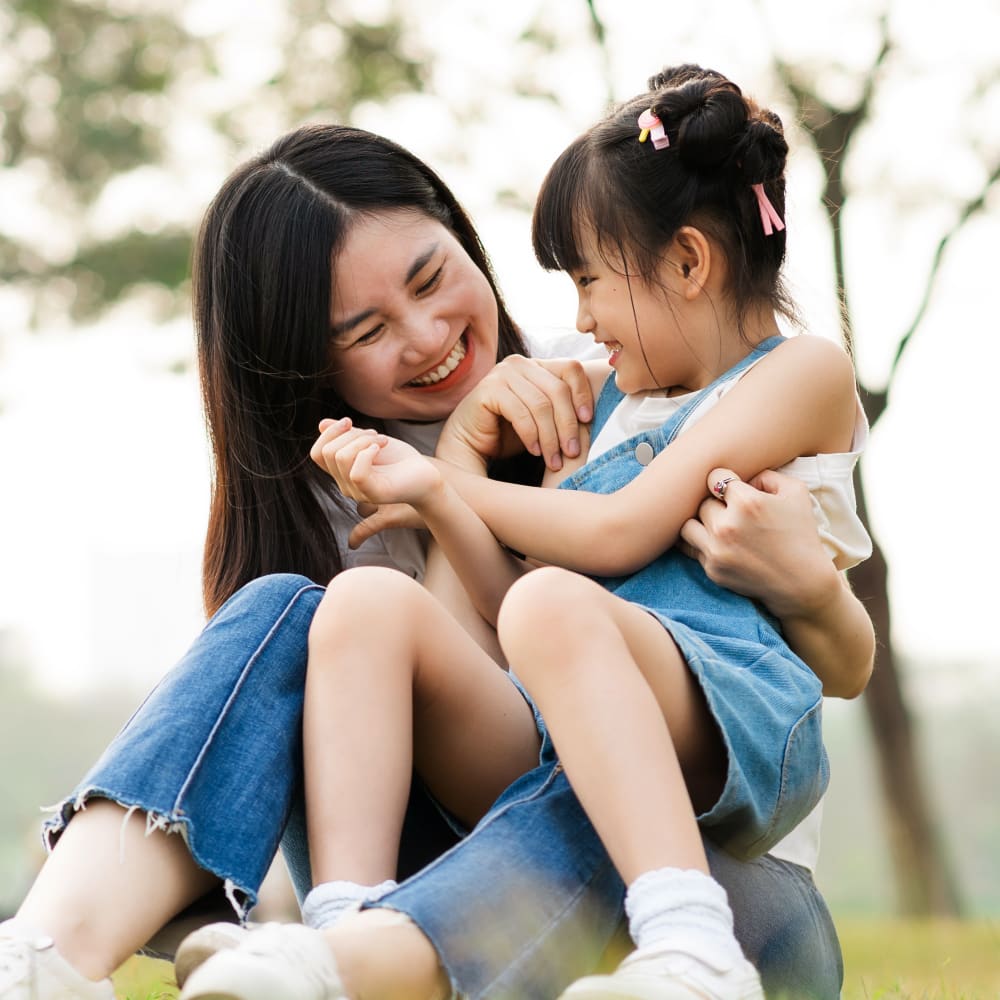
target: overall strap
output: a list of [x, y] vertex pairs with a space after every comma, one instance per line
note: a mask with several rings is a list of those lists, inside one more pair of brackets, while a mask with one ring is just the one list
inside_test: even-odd
[[[695, 393], [679, 409], [672, 420], [673, 430], [669, 437], [671, 441], [677, 434], [690, 415], [698, 406], [706, 396], [721, 385], [740, 377], [747, 368], [785, 340], [782, 335], [774, 335], [761, 342], [732, 367], [714, 380], [710, 385]], [[614, 372], [610, 372], [603, 385], [595, 406], [595, 412], [591, 427], [591, 439], [595, 439], [613, 411], [625, 399], [625, 394], [617, 387]]]

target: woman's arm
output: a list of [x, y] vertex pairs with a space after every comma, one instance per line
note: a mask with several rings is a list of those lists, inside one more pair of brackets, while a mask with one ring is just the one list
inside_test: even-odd
[[[852, 592], [843, 573], [837, 571], [818, 534], [808, 490], [800, 480], [768, 470], [746, 483], [735, 481], [728, 484], [724, 502], [710, 497], [701, 504], [697, 518], [687, 521], [681, 531], [685, 551], [700, 562], [710, 579], [722, 586], [760, 601], [780, 620], [788, 643], [821, 679], [825, 696], [856, 698], [864, 689], [872, 672], [875, 648], [874, 628], [864, 606]], [[708, 478], [709, 485], [733, 475], [732, 469], [713, 469]]]
[[817, 337], [797, 337], [779, 346], [749, 372], [709, 413], [662, 451], [638, 477], [617, 492], [605, 495], [576, 491], [537, 490], [488, 480], [442, 464], [443, 473], [504, 544], [535, 559], [593, 575], [614, 576], [635, 572], [677, 541], [682, 525], [693, 516], [706, 495], [706, 478], [714, 467], [728, 467], [746, 479], [762, 470], [781, 466], [796, 456], [847, 450], [853, 428], [856, 406], [853, 370], [849, 359], [836, 345]]

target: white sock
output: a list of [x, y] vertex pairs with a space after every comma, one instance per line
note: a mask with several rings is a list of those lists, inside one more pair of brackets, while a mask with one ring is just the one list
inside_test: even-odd
[[398, 883], [391, 879], [374, 886], [362, 885], [351, 881], [341, 880], [326, 882], [315, 886], [308, 894], [302, 906], [302, 918], [305, 925], [315, 929], [321, 929], [332, 926], [348, 911], [359, 908], [363, 902], [376, 900], [397, 887]]
[[663, 868], [641, 874], [627, 889], [625, 907], [629, 920], [630, 933], [637, 949], [656, 949], [666, 945], [677, 944], [684, 950], [697, 955], [715, 955], [734, 959], [743, 954], [734, 934], [732, 913], [725, 890], [711, 877], [697, 870]]

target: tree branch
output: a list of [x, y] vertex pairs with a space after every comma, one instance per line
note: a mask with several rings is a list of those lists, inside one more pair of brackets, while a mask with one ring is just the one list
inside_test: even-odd
[[951, 242], [959, 233], [970, 219], [984, 208], [986, 200], [990, 192], [1000, 179], [1000, 160], [994, 166], [978, 195], [966, 203], [951, 227], [941, 238], [937, 244], [928, 276], [924, 283], [924, 291], [915, 313], [898, 344], [886, 383], [885, 394], [887, 395], [903, 355], [924, 318], [941, 268], [946, 250]]

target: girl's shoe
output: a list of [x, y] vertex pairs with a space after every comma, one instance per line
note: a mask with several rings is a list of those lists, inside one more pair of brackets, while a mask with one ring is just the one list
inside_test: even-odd
[[214, 922], [202, 926], [186, 936], [177, 948], [174, 963], [175, 976], [178, 987], [183, 987], [193, 972], [219, 951], [233, 949], [243, 942], [251, 930], [231, 922]]
[[106, 979], [96, 982], [87, 979], [80, 974], [56, 951], [52, 938], [17, 926], [12, 920], [0, 924], [0, 999], [5, 1000], [114, 1000], [114, 991], [110, 980]]
[[765, 1000], [757, 970], [741, 954], [732, 962], [710, 963], [685, 951], [647, 948], [635, 950], [611, 975], [591, 976], [575, 981], [558, 1000]]
[[180, 994], [180, 1000], [347, 1000], [326, 938], [321, 932], [298, 924], [265, 924], [246, 934], [237, 946], [218, 951], [192, 972]]

